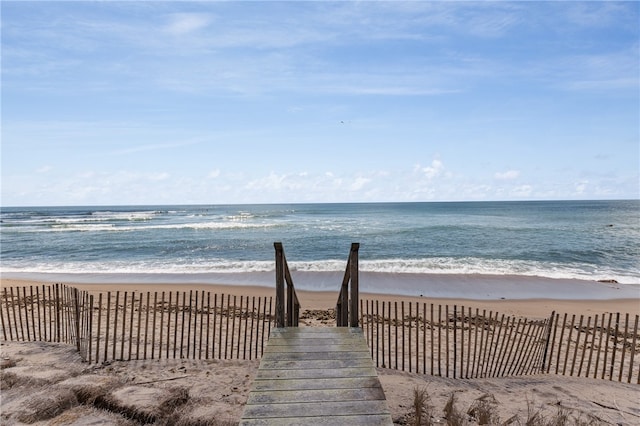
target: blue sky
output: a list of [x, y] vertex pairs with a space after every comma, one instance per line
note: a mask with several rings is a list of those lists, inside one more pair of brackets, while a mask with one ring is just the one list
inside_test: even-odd
[[2, 2], [2, 206], [69, 205], [492, 200], [640, 198], [640, 138], [640, 3], [634, 2], [138, 2]]

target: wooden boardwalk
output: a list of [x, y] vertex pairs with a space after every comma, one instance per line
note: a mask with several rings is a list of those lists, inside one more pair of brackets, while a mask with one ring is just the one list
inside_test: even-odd
[[245, 407], [240, 425], [393, 425], [385, 397], [361, 329], [342, 327], [333, 328], [292, 327], [273, 329], [271, 334]]

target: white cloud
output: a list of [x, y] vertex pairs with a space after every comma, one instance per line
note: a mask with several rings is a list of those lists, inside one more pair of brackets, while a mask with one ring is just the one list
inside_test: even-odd
[[431, 165], [423, 168], [419, 168], [421, 172], [425, 174], [428, 179], [431, 180], [438, 176], [442, 174], [444, 167], [443, 163], [439, 159], [434, 159], [431, 163]]
[[221, 173], [222, 172], [218, 169], [214, 169], [216, 170], [213, 170], [206, 176], [210, 179], [214, 179], [219, 177]]
[[47, 173], [53, 169], [50, 165], [45, 165], [41, 167], [37, 169], [36, 168], [36, 173], [42, 174]]
[[586, 190], [589, 182], [586, 180], [578, 182], [575, 185], [575, 191], [577, 195], [583, 194]]
[[148, 180], [153, 181], [162, 181], [168, 179], [170, 176], [170, 174], [166, 172], [160, 172], [158, 173], [153, 173], [149, 174], [146, 176]]
[[515, 187], [512, 191], [511, 190], [513, 196], [518, 197], [528, 197], [532, 195], [533, 189], [531, 185], [523, 185]]
[[175, 35], [182, 35], [190, 33], [206, 27], [210, 23], [211, 19], [209, 15], [196, 13], [178, 13], [171, 15], [170, 20], [171, 21], [166, 28], [166, 31]]
[[509, 171], [501, 172], [496, 172], [493, 177], [497, 180], [513, 180], [519, 177], [520, 173], [520, 171], [516, 170], [507, 170]]
[[371, 182], [371, 179], [363, 177], [357, 177], [353, 183], [351, 184], [350, 189], [352, 191], [357, 191], [361, 190], [364, 186], [370, 182]]

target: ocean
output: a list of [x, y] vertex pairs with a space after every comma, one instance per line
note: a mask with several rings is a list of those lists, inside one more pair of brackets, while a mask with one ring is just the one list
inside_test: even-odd
[[152, 206], [62, 207], [4, 207], [0, 212], [1, 273], [4, 278], [47, 279], [82, 282], [186, 282], [273, 285], [274, 241], [282, 241], [292, 274], [316, 274], [322, 277], [307, 285], [308, 289], [339, 288], [351, 242], [360, 242], [359, 270], [369, 275], [392, 274], [400, 281], [404, 277], [453, 275], [539, 277], [553, 279], [614, 280], [622, 284], [640, 284], [640, 200], [619, 201], [440, 202], [412, 203]]

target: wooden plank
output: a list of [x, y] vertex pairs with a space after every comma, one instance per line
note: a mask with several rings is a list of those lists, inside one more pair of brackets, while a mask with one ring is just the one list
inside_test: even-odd
[[[362, 351], [359, 346], [346, 344], [342, 344], [340, 345], [318, 346], [308, 345], [310, 346], [293, 346], [289, 345], [275, 346], [268, 345], [264, 353], [276, 353], [281, 352], [285, 353], [296, 352], [353, 352]], [[368, 353], [365, 345], [363, 350]]]
[[368, 388], [356, 388], [335, 390], [335, 389], [288, 390], [278, 391], [270, 391], [252, 392], [246, 403], [251, 405], [273, 403], [297, 403], [320, 402], [361, 401], [359, 400], [383, 400], [385, 397], [382, 388], [378, 387], [372, 387]]
[[245, 426], [298, 426], [302, 424], [311, 424], [319, 426], [342, 426], [346, 425], [353, 426], [377, 426], [390, 425], [390, 415], [359, 415], [357, 416], [337, 416], [325, 417], [303, 418], [279, 418], [257, 419], [245, 419], [240, 422], [240, 425]]
[[287, 369], [291, 370], [298, 369], [305, 369], [316, 368], [329, 369], [352, 368], [357, 368], [370, 367], [371, 363], [369, 358], [349, 358], [347, 359], [329, 359], [325, 360], [321, 359], [311, 360], [267, 360], [261, 363], [260, 368], [262, 370], [276, 370]]
[[354, 388], [377, 387], [381, 386], [378, 377], [371, 377], [347, 378], [332, 378], [311, 380], [305, 379], [273, 380], [254, 380], [252, 391], [270, 391], [285, 390], [340, 389]]
[[262, 357], [262, 361], [278, 361], [301, 360], [330, 360], [353, 359], [371, 359], [369, 352], [349, 352], [347, 351], [341, 352], [273, 352], [267, 353], [266, 349]]
[[[274, 337], [269, 338], [269, 347], [284, 346], [289, 347], [299, 345], [304, 345], [305, 347], [316, 346], [327, 347], [346, 344], [350, 345], [359, 344], [359, 337], [353, 337], [343, 336], [336, 338], [319, 337], [316, 339], [307, 339], [299, 338], [289, 339]], [[323, 334], [318, 336], [324, 336]]]
[[388, 414], [388, 410], [386, 401], [358, 401], [357, 404], [352, 401], [342, 401], [340, 402], [301, 403], [267, 404], [247, 405], [244, 412], [243, 418], [247, 419], [256, 418], [264, 418], [275, 417], [279, 418], [294, 417], [302, 418], [313, 417], [323, 417], [335, 415], [355, 415]]
[[255, 379], [295, 379], [304, 378], [308, 379], [331, 378], [343, 378], [372, 377], [377, 377], [377, 373], [374, 367], [370, 366], [371, 367], [359, 368], [346, 368], [329, 370], [318, 368], [302, 370], [269, 370], [259, 369]]

